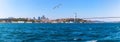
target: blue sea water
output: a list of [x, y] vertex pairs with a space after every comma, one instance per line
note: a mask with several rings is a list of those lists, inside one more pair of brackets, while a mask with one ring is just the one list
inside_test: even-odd
[[0, 42], [120, 42], [120, 23], [83, 23], [85, 24], [77, 23], [73, 23], [69, 24], [61, 23], [52, 24], [48, 23], [25, 23], [21, 24], [17, 23], [1, 23], [0, 26]]

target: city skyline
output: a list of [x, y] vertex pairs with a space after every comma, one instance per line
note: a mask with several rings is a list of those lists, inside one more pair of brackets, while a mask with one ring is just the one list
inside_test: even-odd
[[[81, 18], [86, 17], [84, 18], [91, 17], [111, 17], [111, 16], [115, 17], [119, 17], [120, 15], [119, 16], [120, 12], [119, 13], [120, 9], [120, 1], [118, 0], [52, 0], [54, 1], [48, 0], [0, 0], [0, 7], [1, 5], [0, 10], [0, 18], [11, 17], [38, 17], [44, 15], [49, 18], [51, 19], [64, 18], [74, 18], [74, 13], [77, 13], [78, 18]], [[120, 22], [120, 19], [110, 19], [111, 20], [119, 20]], [[105, 19], [106, 21], [109, 20], [109, 19]]]

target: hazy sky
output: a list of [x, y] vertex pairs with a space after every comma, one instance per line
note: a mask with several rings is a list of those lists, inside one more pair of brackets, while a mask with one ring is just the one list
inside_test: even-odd
[[[47, 17], [55, 19], [53, 18], [63, 18], [70, 17], [74, 17], [74, 13], [76, 12], [78, 13], [78, 17], [80, 18], [83, 17], [81, 18], [86, 17], [111, 17], [111, 16], [115, 17], [119, 17], [120, 15], [120, 0], [0, 0], [0, 16], [1, 18], [8, 17], [36, 17], [44, 15]], [[54, 7], [59, 7], [54, 9], [53, 9]], [[115, 18], [114, 20], [116, 20]]]

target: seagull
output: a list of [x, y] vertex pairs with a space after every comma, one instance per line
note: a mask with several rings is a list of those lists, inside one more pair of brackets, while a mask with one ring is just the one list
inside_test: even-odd
[[55, 6], [54, 5], [53, 10], [58, 8], [63, 4], [59, 4]]

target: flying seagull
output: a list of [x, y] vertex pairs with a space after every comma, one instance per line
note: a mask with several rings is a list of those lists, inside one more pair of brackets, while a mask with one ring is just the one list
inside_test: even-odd
[[58, 8], [63, 4], [59, 4], [55, 6], [54, 5], [53, 10]]

